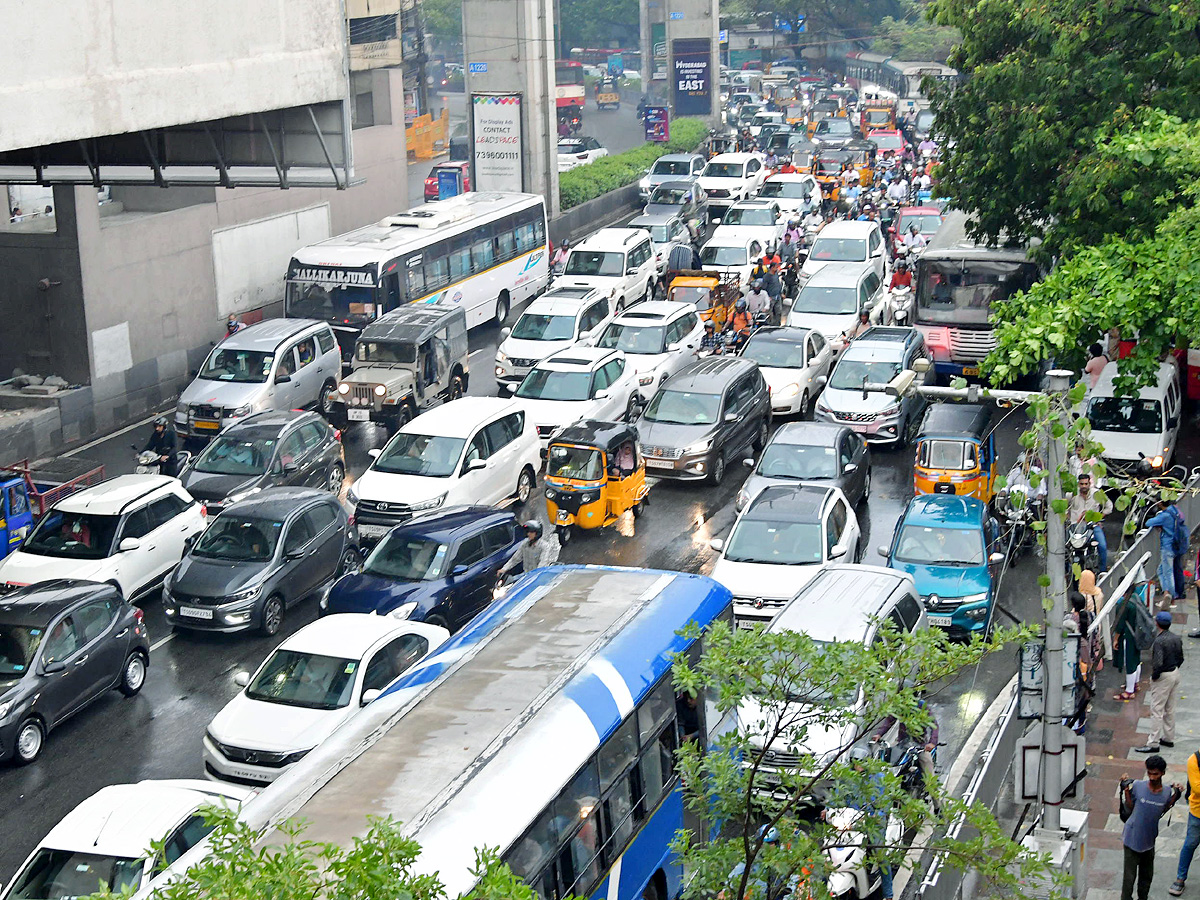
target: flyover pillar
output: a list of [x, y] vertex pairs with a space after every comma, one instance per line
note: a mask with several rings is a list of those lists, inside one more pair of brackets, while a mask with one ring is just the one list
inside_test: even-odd
[[719, 87], [719, 17], [717, 0], [655, 0], [661, 5], [667, 48], [667, 97], [674, 117], [703, 117], [713, 126], [719, 123], [720, 106]]

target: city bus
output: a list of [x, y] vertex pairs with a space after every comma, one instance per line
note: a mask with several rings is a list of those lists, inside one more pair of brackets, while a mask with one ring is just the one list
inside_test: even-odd
[[556, 105], [559, 111], [560, 115], [571, 107], [576, 107], [578, 112], [581, 116], [584, 108], [585, 86], [585, 75], [582, 63], [572, 60], [555, 60], [555, 89]]
[[513, 306], [545, 291], [549, 278], [545, 203], [541, 195], [497, 192], [470, 192], [457, 197], [428, 203], [347, 233], [302, 248], [293, 255], [286, 274], [285, 316], [326, 320], [335, 330], [345, 360], [349, 360], [357, 336], [368, 323], [405, 303], [447, 300], [464, 306], [468, 329], [494, 319], [502, 323]]
[[926, 248], [917, 259], [915, 268], [916, 310], [915, 325], [923, 335], [936, 372], [942, 376], [978, 377], [980, 363], [996, 346], [994, 327], [990, 319], [991, 305], [1032, 287], [1041, 277], [1040, 267], [1030, 259], [1026, 248], [989, 246], [977, 243], [967, 233], [968, 215], [960, 210], [950, 210]]
[[598, 900], [669, 900], [681, 891], [683, 872], [669, 845], [685, 818], [675, 752], [684, 736], [708, 741], [736, 723], [703, 696], [694, 703], [676, 696], [671, 675], [672, 659], [681, 651], [697, 659], [701, 648], [678, 633], [690, 622], [733, 621], [730, 591], [707, 577], [676, 572], [592, 566], [556, 566], [532, 571], [472, 622], [242, 809], [250, 826], [269, 829], [292, 817], [310, 823], [304, 839], [349, 846], [366, 832], [368, 815], [393, 816], [422, 847], [416, 870], [440, 877], [450, 898], [471, 889], [475, 848], [492, 847], [545, 900], [577, 897]]

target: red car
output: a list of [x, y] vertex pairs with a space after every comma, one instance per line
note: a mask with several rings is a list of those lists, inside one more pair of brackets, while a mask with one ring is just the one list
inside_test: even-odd
[[893, 224], [889, 229], [888, 239], [889, 247], [894, 252], [894, 244], [895, 236], [899, 233], [907, 235], [911, 224], [917, 224], [918, 230], [927, 240], [931, 240], [940, 227], [943, 219], [942, 211], [938, 207], [932, 206], [921, 206], [917, 207], [901, 207]]
[[472, 190], [470, 182], [469, 163], [464, 161], [440, 163], [434, 166], [424, 181], [424, 200], [427, 202], [439, 199], [438, 172], [462, 172], [463, 192]]
[[878, 155], [881, 159], [885, 153], [890, 150], [899, 157], [905, 143], [902, 133], [896, 129], [881, 129], [869, 131], [866, 139], [877, 144]]

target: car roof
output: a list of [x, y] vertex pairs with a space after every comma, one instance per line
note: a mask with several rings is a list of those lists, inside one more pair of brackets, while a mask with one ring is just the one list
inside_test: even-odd
[[266, 410], [240, 419], [224, 431], [222, 436], [236, 435], [241, 432], [258, 428], [276, 428], [281, 429], [299, 421], [310, 420], [316, 420], [320, 418], [316, 412], [302, 410]]
[[466, 328], [465, 311], [461, 304], [446, 302], [406, 304], [380, 317], [366, 326], [359, 335], [358, 340], [372, 340], [420, 342], [431, 337], [448, 323], [458, 319], [460, 327], [464, 332]]
[[322, 498], [335, 499], [332, 494], [316, 488], [298, 487], [272, 487], [229, 506], [221, 513], [223, 515], [233, 511], [241, 515], [266, 518], [284, 519], [298, 507], [306, 505], [313, 500]]
[[112, 785], [103, 788], [79, 804], [58, 823], [39, 844], [44, 847], [135, 859], [147, 857], [151, 842], [166, 838], [171, 830], [198, 808], [226, 797], [237, 802], [251, 795], [251, 789], [203, 781], [179, 779]]
[[576, 371], [582, 369], [589, 371], [597, 367], [600, 362], [621, 355], [611, 349], [576, 345], [558, 351], [543, 359], [536, 364], [535, 368], [546, 368], [558, 371]]
[[910, 501], [902, 517], [902, 523], [923, 526], [943, 526], [966, 527], [981, 525], [986, 515], [986, 507], [979, 499], [971, 496], [961, 496], [941, 494], [915, 495]]
[[811, 328], [800, 326], [766, 326], [761, 328], [752, 335], [750, 340], [760, 342], [773, 341], [783, 343], [802, 343], [807, 336], [816, 330]]
[[118, 515], [129, 505], [144, 497], [179, 483], [176, 479], [160, 475], [140, 475], [133, 474], [119, 476], [73, 493], [54, 504], [54, 508], [65, 512], [86, 513], [102, 515]]
[[573, 287], [564, 287], [554, 289], [533, 300], [522, 312], [522, 316], [529, 314], [546, 314], [575, 315], [582, 309], [602, 296], [595, 288]]
[[834, 220], [823, 227], [817, 237], [819, 239], [825, 237], [864, 237], [873, 230], [878, 230], [878, 222], [851, 220]]
[[800, 483], [774, 484], [764, 488], [755, 495], [743, 514], [745, 518], [797, 522], [814, 522], [820, 520], [822, 511], [834, 490], [831, 484]]
[[832, 423], [795, 421], [786, 423], [777, 429], [772, 436], [770, 443], [777, 444], [788, 444], [808, 446], [835, 447], [841, 436], [850, 430], [848, 427]]
[[571, 248], [573, 252], [580, 249], [608, 249], [625, 250], [631, 248], [636, 243], [635, 238], [644, 238], [648, 236], [642, 228], [602, 228], [577, 245]]
[[[1137, 394], [1140, 399], [1154, 399], [1164, 392], [1171, 381], [1177, 377], [1179, 371], [1174, 360], [1161, 363], [1158, 369], [1156, 383], [1142, 387]], [[1092, 397], [1110, 397], [1114, 396], [1115, 379], [1118, 373], [1118, 362], [1114, 360], [1107, 363], [1090, 395]]]
[[804, 287], [815, 286], [841, 286], [848, 283], [855, 284], [874, 266], [869, 260], [864, 262], [843, 262], [831, 263], [824, 266], [815, 273], [805, 282]]
[[116, 597], [116, 589], [111, 585], [72, 579], [58, 579], [25, 586], [0, 597], [0, 623], [17, 624], [31, 626], [46, 625], [59, 614], [83, 600], [106, 594]]
[[689, 364], [674, 375], [665, 386], [672, 390], [693, 390], [703, 392], [720, 392], [734, 378], [757, 367], [752, 361], [732, 356], [713, 357], [700, 359]]
[[652, 193], [662, 190], [687, 190], [693, 187], [695, 183], [695, 179], [691, 177], [687, 178], [678, 177], [672, 180], [662, 182], [654, 186]]
[[365, 613], [339, 613], [319, 618], [305, 626], [282, 642], [277, 649], [305, 653], [359, 659], [376, 643], [390, 636], [408, 633], [422, 633], [422, 629], [412, 625], [423, 625], [388, 616], [381, 616]]
[[393, 529], [397, 533], [425, 537], [443, 542], [452, 542], [464, 533], [473, 534], [486, 527], [507, 522], [514, 523], [518, 521], [511, 510], [480, 506], [452, 506], [416, 516]]
[[620, 314], [614, 321], [623, 324], [649, 324], [648, 320], [668, 319], [682, 311], [695, 311], [694, 305], [677, 301], [645, 301], [633, 305]]
[[936, 215], [940, 216], [944, 213], [940, 208], [932, 206], [906, 206], [899, 209], [899, 216], [920, 214], [923, 215]]
[[757, 154], [746, 152], [732, 152], [719, 154], [713, 157], [709, 160], [709, 164], [716, 163], [744, 163], [757, 158]]
[[606, 448], [611, 451], [626, 441], [636, 442], [638, 438], [636, 428], [628, 423], [612, 422], [590, 419], [583, 419], [559, 429], [551, 440], [550, 444], [576, 444]]
[[768, 198], [747, 198], [749, 199], [740, 200], [734, 203], [731, 208], [763, 208], [775, 205], [775, 201]]
[[517, 412], [521, 406], [510, 398], [475, 396], [466, 396], [435, 407], [423, 413], [407, 423], [400, 430], [407, 433], [463, 438], [469, 438], [481, 420], [497, 417], [508, 412]]
[[919, 436], [942, 436], [966, 438], [983, 435], [991, 419], [991, 408], [981, 405], [944, 402], [932, 404], [921, 422]]
[[288, 340], [296, 337], [317, 326], [329, 327], [319, 320], [288, 318], [272, 318], [243, 328], [221, 341], [220, 346], [238, 349], [271, 349]]
[[669, 162], [684, 161], [692, 161], [698, 157], [703, 159], [702, 155], [695, 153], [674, 153], [661, 156], [654, 162], [660, 162], [665, 161]]
[[917, 339], [918, 333], [911, 328], [895, 326], [880, 326], [876, 325], [869, 328], [861, 335], [853, 341], [853, 345], [865, 348], [880, 348], [889, 349], [896, 348], [901, 351]]
[[673, 220], [681, 219], [680, 213], [675, 212], [660, 212], [654, 213], [642, 214], [632, 219], [629, 223], [630, 228], [648, 226], [662, 224], [667, 224]]
[[[771, 632], [788, 631], [801, 631], [818, 641], [865, 639], [873, 619], [879, 617], [897, 589], [911, 578], [891, 568], [853, 564], [825, 565], [773, 618], [767, 630]], [[815, 614], [818, 610], [826, 614]]]

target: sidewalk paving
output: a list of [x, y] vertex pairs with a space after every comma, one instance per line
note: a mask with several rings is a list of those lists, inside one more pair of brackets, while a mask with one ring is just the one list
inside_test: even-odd
[[[1133, 750], [1146, 744], [1150, 725], [1149, 701], [1150, 673], [1147, 652], [1137, 698], [1123, 703], [1112, 696], [1122, 690], [1124, 678], [1108, 660], [1097, 678], [1097, 691], [1089, 715], [1086, 736], [1086, 795], [1065, 805], [1088, 808], [1087, 885], [1086, 900], [1119, 900], [1123, 866], [1122, 823], [1119, 816], [1116, 795], [1118, 783], [1124, 773], [1135, 779], [1144, 777], [1146, 755]], [[1181, 671], [1180, 695], [1176, 707], [1176, 735], [1174, 748], [1162, 747], [1159, 752], [1169, 766], [1163, 782], [1187, 784], [1186, 760], [1200, 748], [1200, 640], [1190, 640], [1186, 633], [1200, 626], [1195, 599], [1190, 597], [1171, 610], [1174, 620], [1173, 630], [1183, 637], [1185, 661]], [[1168, 889], [1175, 879], [1178, 857], [1186, 832], [1188, 813], [1187, 801], [1182, 798], [1162, 821], [1157, 842], [1151, 900], [1171, 900]], [[1200, 856], [1199, 852], [1183, 900], [1200, 900]]]

